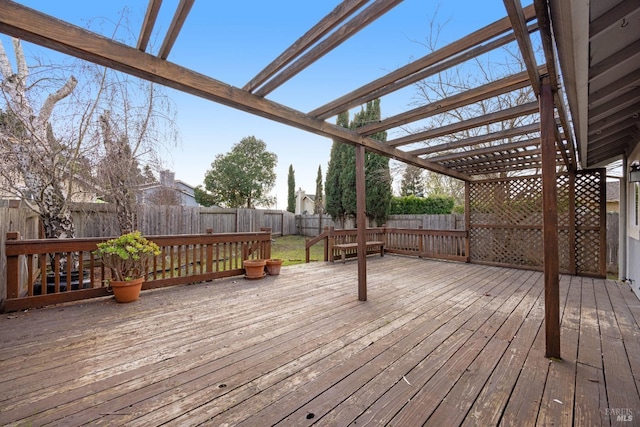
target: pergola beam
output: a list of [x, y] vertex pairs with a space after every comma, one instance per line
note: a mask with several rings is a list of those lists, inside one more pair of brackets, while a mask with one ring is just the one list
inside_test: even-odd
[[529, 103], [518, 105], [482, 116], [475, 117], [455, 123], [437, 128], [409, 135], [386, 142], [391, 147], [395, 147], [438, 137], [505, 120], [537, 113], [538, 111], [538, 103], [534, 101]]
[[[557, 60], [555, 53], [554, 43], [548, 5], [546, 0], [535, 0], [534, 3], [544, 55], [548, 70], [547, 70], [554, 95], [554, 101], [560, 119], [560, 123], [563, 129], [568, 147], [569, 155], [566, 155], [563, 139], [556, 137], [558, 148], [562, 151], [565, 158], [565, 163], [569, 171], [575, 171], [577, 168], [577, 162], [572, 133], [569, 124], [567, 111], [563, 100], [558, 91], [560, 85], [556, 66]], [[539, 73], [544, 75], [544, 72]]]
[[264, 97], [306, 68], [372, 22], [398, 4], [403, 0], [375, 0], [373, 4], [353, 18], [326, 38], [297, 60], [267, 82], [261, 87], [253, 92], [257, 95]]
[[436, 115], [486, 99], [497, 96], [528, 86], [529, 84], [528, 76], [526, 72], [521, 72], [475, 88], [468, 90], [421, 107], [416, 108], [388, 118], [375, 123], [369, 123], [355, 130], [362, 135], [370, 135], [385, 130]]
[[496, 146], [492, 146], [449, 154], [429, 157], [428, 160], [441, 163], [446, 162], [466, 159], [498, 152], [503, 152], [511, 150], [525, 148], [531, 146], [539, 146], [539, 138], [531, 139], [503, 144]]
[[286, 50], [268, 65], [243, 87], [243, 90], [251, 92], [270, 78], [306, 50], [368, 2], [370, 0], [345, 0], [295, 42]]
[[529, 76], [531, 85], [536, 95], [540, 94], [540, 77], [533, 50], [526, 23], [527, 19], [524, 11], [519, 0], [504, 0], [504, 4], [508, 14], [511, 25], [515, 34], [518, 45]]
[[507, 129], [482, 135], [480, 135], [452, 142], [440, 144], [410, 151], [407, 153], [415, 155], [425, 155], [456, 149], [487, 143], [501, 139], [507, 139], [512, 137], [534, 133], [540, 133], [539, 123], [533, 123], [520, 127]]
[[[425, 69], [455, 56], [511, 30], [509, 18], [503, 18], [452, 43], [388, 74], [361, 87], [333, 101], [310, 112], [308, 115], [319, 118], [327, 118], [361, 103], [369, 96], [374, 96], [370, 100], [380, 96], [379, 89], [404, 79], [407, 85], [417, 80], [407, 80], [406, 78]], [[536, 16], [532, 5], [525, 9], [525, 16], [528, 21]]]
[[143, 23], [141, 29], [137, 45], [137, 49], [144, 52], [146, 49], [160, 9], [163, 0], [149, 0], [149, 2]]
[[195, 0], [180, 0], [173, 18], [164, 40], [157, 56], [165, 61], [168, 57], [170, 52], [191, 9]]

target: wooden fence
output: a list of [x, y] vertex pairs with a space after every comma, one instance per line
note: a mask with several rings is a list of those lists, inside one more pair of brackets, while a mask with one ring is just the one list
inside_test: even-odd
[[[6, 311], [13, 311], [53, 304], [109, 295], [108, 282], [111, 273], [91, 253], [104, 238], [48, 239], [38, 239], [20, 240], [18, 232], [9, 232], [6, 244], [6, 257], [7, 297], [2, 308]], [[149, 236], [161, 249], [161, 254], [155, 258], [146, 275], [143, 290], [175, 285], [195, 283], [244, 274], [243, 259], [268, 259], [271, 255], [271, 233], [267, 231], [258, 232], [160, 236]], [[64, 264], [63, 259], [78, 259], [78, 268], [74, 269], [71, 262]]]
[[[429, 258], [468, 262], [469, 258], [468, 233], [463, 230], [438, 230], [406, 229], [386, 227], [366, 229], [366, 241], [380, 241], [384, 243], [384, 252]], [[353, 229], [345, 230], [336, 230], [328, 226], [323, 233], [311, 239], [307, 239], [305, 246], [306, 256], [306, 262], [309, 262], [310, 256], [309, 251], [312, 246], [321, 242], [324, 246], [324, 261], [331, 261], [341, 256], [344, 251], [347, 258], [357, 256], [357, 248], [347, 249], [336, 249], [335, 245], [342, 245], [356, 242], [357, 230]], [[367, 247], [367, 254], [379, 252], [375, 246]]]
[[423, 229], [426, 230], [465, 230], [465, 218], [464, 214], [450, 214], [448, 215], [391, 215], [385, 224], [387, 228]]
[[[201, 234], [212, 228], [213, 233], [254, 232], [266, 227], [271, 228], [274, 236], [297, 234], [295, 215], [286, 211], [254, 209], [233, 209], [175, 206], [137, 205], [137, 212], [138, 222], [137, 229], [146, 235]], [[88, 203], [73, 205], [73, 214], [77, 237], [94, 237], [117, 236], [119, 232], [114, 207], [109, 204]]]
[[[443, 215], [391, 215], [386, 222], [385, 227], [394, 228], [444, 230], [465, 230], [465, 216], [461, 214]], [[329, 215], [323, 215], [321, 219], [318, 213], [314, 215], [296, 215], [296, 220], [297, 234], [304, 236], [313, 237], [322, 233], [325, 227], [337, 227], [338, 225], [333, 221]], [[338, 226], [343, 229], [350, 229], [355, 228], [355, 222], [351, 220], [348, 220]]]

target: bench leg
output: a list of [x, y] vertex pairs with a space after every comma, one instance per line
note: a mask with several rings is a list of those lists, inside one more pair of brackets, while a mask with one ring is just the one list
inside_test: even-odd
[[342, 250], [341, 252], [342, 258], [342, 263], [344, 264], [346, 261], [346, 250]]
[[384, 246], [380, 246], [380, 256], [383, 257], [384, 255]]

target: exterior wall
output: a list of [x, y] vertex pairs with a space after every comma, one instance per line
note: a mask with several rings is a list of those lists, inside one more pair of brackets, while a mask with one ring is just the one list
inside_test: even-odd
[[[627, 259], [626, 259], [627, 273], [626, 278], [631, 280], [631, 287], [636, 295], [640, 300], [640, 207], [640, 203], [636, 203], [636, 189], [640, 183], [627, 183]], [[640, 145], [636, 145], [635, 149], [628, 158], [627, 164], [630, 166], [634, 161], [640, 161]], [[639, 218], [638, 223], [635, 218]]]
[[314, 212], [315, 204], [313, 200], [308, 196], [307, 196], [305, 190], [299, 189], [296, 193], [296, 200], [295, 215], [312, 215]]
[[[628, 279], [632, 279], [631, 287], [635, 294], [640, 300], [640, 264], [636, 261], [640, 260], [640, 241], [636, 239], [632, 238], [628, 238], [627, 247], [628, 261], [627, 265], [628, 275]], [[633, 262], [634, 259], [636, 262]]]

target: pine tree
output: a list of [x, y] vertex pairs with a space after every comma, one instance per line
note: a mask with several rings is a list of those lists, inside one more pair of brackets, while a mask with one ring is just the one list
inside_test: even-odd
[[295, 190], [295, 178], [294, 171], [292, 163], [289, 168], [288, 175], [288, 186], [287, 211], [295, 214], [296, 201]]
[[410, 165], [406, 165], [405, 169], [403, 173], [401, 184], [401, 196], [405, 196], [414, 195], [421, 197], [425, 194], [425, 186], [423, 173], [423, 169], [416, 166]]

